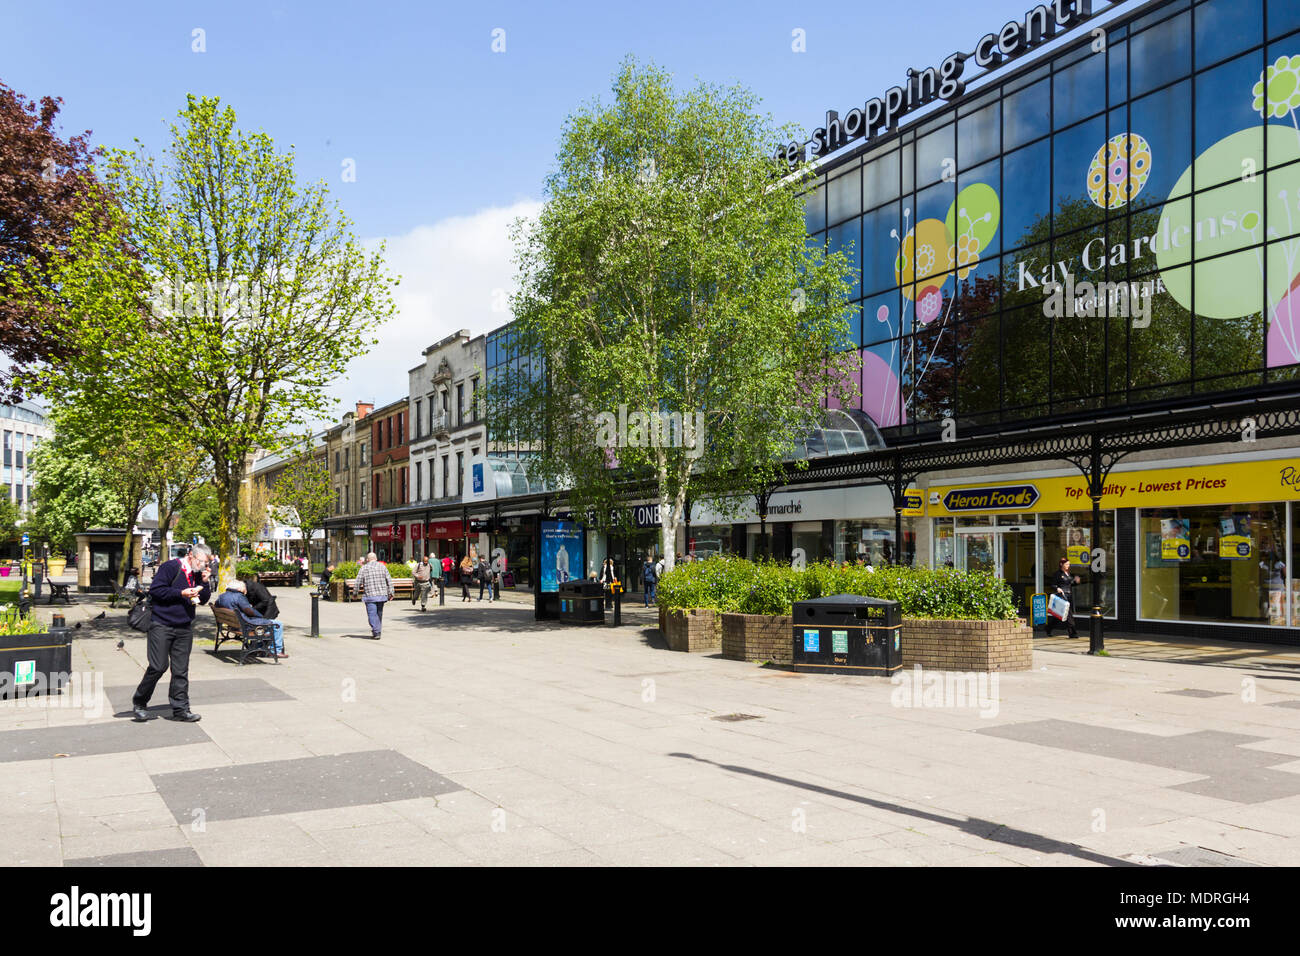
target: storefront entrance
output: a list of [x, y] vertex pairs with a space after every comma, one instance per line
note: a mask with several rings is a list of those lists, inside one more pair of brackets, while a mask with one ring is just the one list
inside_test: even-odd
[[956, 528], [956, 568], [967, 571], [989, 571], [1001, 577], [1011, 587], [1019, 613], [1027, 615], [1032, 594], [1036, 593], [1038, 560], [1037, 529], [1036, 524], [1027, 529], [1022, 526], [1004, 528], [982, 527]]

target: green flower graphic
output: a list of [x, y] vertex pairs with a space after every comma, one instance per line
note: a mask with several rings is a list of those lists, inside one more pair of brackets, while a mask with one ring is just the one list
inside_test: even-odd
[[1300, 56], [1289, 56], [1283, 55], [1261, 73], [1260, 79], [1252, 88], [1254, 99], [1251, 106], [1265, 118], [1282, 118], [1300, 106]]

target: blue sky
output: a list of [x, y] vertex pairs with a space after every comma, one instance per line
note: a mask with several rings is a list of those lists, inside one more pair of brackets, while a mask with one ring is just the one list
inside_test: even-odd
[[[564, 118], [578, 105], [607, 93], [617, 65], [628, 53], [668, 68], [684, 87], [698, 79], [749, 86], [776, 121], [812, 129], [828, 107], [843, 112], [903, 80], [905, 68], [937, 65], [949, 52], [971, 50], [977, 40], [1034, 5], [1023, 0], [931, 0], [926, 4], [864, 2], [798, 10], [787, 3], [395, 3], [317, 2], [29, 3], [0, 2], [0, 80], [27, 96], [60, 95], [65, 133], [91, 129], [96, 144], [130, 146], [136, 137], [156, 152], [166, 143], [166, 125], [191, 93], [217, 95], [236, 108], [242, 126], [266, 130], [281, 147], [295, 146], [300, 178], [325, 180], [364, 240], [387, 240], [391, 268], [403, 275], [398, 318], [383, 331], [381, 347], [358, 361], [333, 391], [346, 405], [359, 397], [388, 402], [405, 394], [405, 371], [419, 362], [421, 349], [459, 327], [483, 332], [509, 319], [492, 308], [513, 275], [506, 229], [510, 219], [536, 211]], [[792, 30], [804, 30], [806, 53], [792, 51]], [[495, 29], [505, 30], [505, 53], [491, 51]], [[355, 161], [356, 182], [342, 182], [343, 161]], [[202, 30], [206, 52], [192, 52], [195, 29]]]

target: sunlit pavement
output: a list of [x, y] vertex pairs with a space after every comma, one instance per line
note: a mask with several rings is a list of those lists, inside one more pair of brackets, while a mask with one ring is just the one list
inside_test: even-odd
[[[145, 638], [124, 627], [124, 612], [84, 598], [62, 614], [79, 628], [72, 653], [81, 689], [102, 686], [105, 695], [0, 702], [0, 864], [319, 865], [375, 864], [690, 865], [1116, 865], [1132, 863], [1297, 864], [1300, 858], [1300, 669], [1223, 667], [1057, 653], [1036, 646], [1034, 670], [941, 687], [909, 671], [903, 681], [789, 673], [721, 658], [669, 652], [658, 636], [656, 614], [633, 605], [622, 627], [569, 628], [535, 621], [526, 594], [495, 603], [461, 603], [458, 588], [424, 613], [402, 600], [388, 606], [382, 640], [371, 641], [362, 604], [320, 603], [322, 638], [308, 638], [309, 590], [277, 589], [289, 659], [238, 666], [233, 655], [198, 641], [191, 664], [191, 701], [201, 723], [129, 720], [130, 693], [144, 669]], [[211, 611], [201, 608], [197, 634], [211, 636]], [[151, 704], [166, 715], [165, 677]]]

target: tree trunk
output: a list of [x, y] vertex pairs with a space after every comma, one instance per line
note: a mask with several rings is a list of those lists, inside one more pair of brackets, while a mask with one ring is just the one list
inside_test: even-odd
[[220, 505], [219, 540], [218, 551], [221, 564], [219, 583], [233, 581], [236, 574], [236, 546], [235, 535], [239, 520], [239, 493], [242, 481], [242, 469], [232, 469], [224, 475], [219, 473], [213, 477]]
[[129, 514], [126, 524], [126, 533], [124, 538], [121, 561], [119, 566], [118, 585], [125, 585], [126, 577], [131, 568], [131, 561], [133, 550], [133, 530], [139, 514], [139, 508]]

